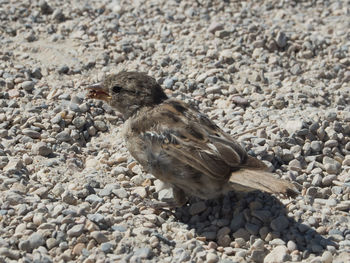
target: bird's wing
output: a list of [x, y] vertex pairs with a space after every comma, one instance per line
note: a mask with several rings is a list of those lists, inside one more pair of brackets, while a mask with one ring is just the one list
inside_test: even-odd
[[168, 100], [152, 111], [152, 117], [156, 124], [144, 131], [142, 135], [144, 140], [152, 147], [160, 147], [166, 154], [191, 167], [217, 180], [225, 180], [230, 176], [230, 172], [246, 167], [252, 169], [266, 169], [265, 165], [260, 161], [248, 155], [244, 149], [207, 117], [196, 110], [191, 108], [183, 102], [176, 100]]

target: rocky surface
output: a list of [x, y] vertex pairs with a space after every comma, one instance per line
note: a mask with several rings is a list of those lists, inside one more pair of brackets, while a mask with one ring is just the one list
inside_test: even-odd
[[[0, 169], [0, 262], [223, 262], [350, 262], [350, 240], [350, 95], [350, 18], [350, 4], [346, 1], [188, 1], [116, 1], [91, 1], [75, 0], [65, 3], [57, 0], [21, 1], [0, 1]], [[294, 200], [257, 193], [241, 197], [231, 193], [218, 200], [205, 201], [194, 199], [186, 206], [171, 212], [154, 210], [147, 205], [147, 201], [171, 199], [171, 193], [161, 182], [143, 171], [128, 153], [119, 134], [124, 119], [104, 103], [85, 99], [84, 86], [102, 79], [105, 74], [123, 70], [135, 70], [147, 72], [158, 80], [170, 96], [179, 98], [199, 107], [242, 144], [251, 154], [263, 159], [276, 174], [300, 185], [301, 194]], [[242, 133], [258, 127], [264, 127], [254, 132]]]

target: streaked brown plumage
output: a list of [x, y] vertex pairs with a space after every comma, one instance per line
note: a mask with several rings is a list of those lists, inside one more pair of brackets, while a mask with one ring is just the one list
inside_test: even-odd
[[195, 196], [205, 199], [215, 198], [231, 190], [242, 192], [260, 190], [272, 193], [279, 193], [290, 196], [297, 195], [297, 190], [293, 184], [284, 180], [276, 179], [271, 173], [267, 172], [265, 164], [261, 161], [247, 154], [244, 149], [205, 115], [181, 101], [174, 99], [169, 99], [155, 80], [143, 73], [137, 72], [123, 72], [108, 76], [102, 83], [89, 88], [89, 97], [107, 101], [111, 106], [123, 114], [126, 120], [123, 133], [127, 147], [133, 157], [142, 165], [145, 170], [173, 187], [177, 205], [185, 204], [187, 196]]

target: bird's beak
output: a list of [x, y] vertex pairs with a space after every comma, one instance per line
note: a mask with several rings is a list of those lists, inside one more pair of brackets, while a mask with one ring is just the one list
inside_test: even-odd
[[107, 101], [109, 101], [111, 98], [110, 94], [108, 89], [104, 87], [102, 83], [95, 83], [86, 88], [88, 92], [87, 95], [88, 98], [97, 99]]

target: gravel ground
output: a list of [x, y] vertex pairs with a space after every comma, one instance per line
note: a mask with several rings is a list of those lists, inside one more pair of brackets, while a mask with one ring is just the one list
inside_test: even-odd
[[[24, 1], [0, 0], [0, 262], [210, 262], [350, 262], [350, 55], [350, 1], [290, 1], [284, 0], [240, 1], [205, 0], [151, 1], [60, 1], [56, 0]], [[300, 185], [301, 195], [294, 200], [257, 193], [238, 197], [233, 193], [217, 200], [203, 201], [194, 199], [185, 207], [171, 212], [151, 210], [146, 201], [169, 199], [172, 194], [160, 181], [142, 171], [141, 167], [130, 157], [119, 134], [123, 121], [120, 115], [101, 102], [85, 99], [84, 86], [102, 79], [105, 74], [123, 70], [135, 70], [147, 72], [158, 80], [170, 95], [196, 105], [240, 141], [250, 153], [264, 160], [275, 173]], [[248, 129], [265, 127], [257, 131], [237, 136]]]

